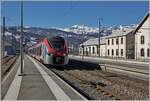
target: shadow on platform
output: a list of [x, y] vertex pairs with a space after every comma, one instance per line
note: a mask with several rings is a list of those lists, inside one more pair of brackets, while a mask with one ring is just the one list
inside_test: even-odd
[[63, 66], [53, 66], [47, 65], [47, 67], [52, 68], [58, 69], [61, 70], [76, 70], [74, 69], [81, 70], [101, 70], [100, 66], [98, 66], [100, 65], [95, 63], [89, 62], [87, 62], [83, 61], [85, 62], [81, 61], [75, 60], [70, 59], [68, 64]]

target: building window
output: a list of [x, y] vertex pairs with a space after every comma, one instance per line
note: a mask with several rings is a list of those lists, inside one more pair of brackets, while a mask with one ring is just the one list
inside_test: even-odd
[[108, 50], [108, 57], [109, 55], [109, 48]]
[[147, 57], [149, 57], [149, 47], [147, 50]]
[[108, 46], [110, 43], [108, 39], [108, 41]]
[[114, 50], [112, 48], [112, 57], [114, 54]]
[[99, 47], [97, 45], [97, 54], [99, 54], [99, 48], [98, 50]]
[[112, 46], [114, 43], [114, 39], [112, 39]]
[[144, 44], [144, 36], [141, 36], [141, 44]]
[[91, 53], [91, 47], [89, 47], [89, 53]]
[[121, 56], [123, 56], [123, 49], [121, 49]]
[[120, 55], [119, 54], [119, 50], [117, 48], [116, 50], [116, 56]]
[[88, 48], [86, 48], [86, 55], [88, 55]]
[[88, 52], [88, 48], [86, 48], [87, 53]]
[[119, 44], [118, 37], [116, 40], [116, 44], [118, 45]]
[[121, 38], [121, 44], [123, 44], [123, 38]]
[[93, 47], [93, 55], [95, 52], [95, 47]]
[[142, 48], [140, 52], [141, 53], [141, 57], [144, 57], [144, 49]]

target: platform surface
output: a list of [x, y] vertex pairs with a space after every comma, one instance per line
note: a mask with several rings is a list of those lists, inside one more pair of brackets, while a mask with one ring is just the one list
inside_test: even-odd
[[18, 76], [20, 73], [20, 64], [18, 69], [17, 67], [17, 71], [14, 78], [9, 86], [8, 90], [7, 91], [4, 95], [6, 95], [1, 99], [6, 100], [44, 100], [86, 100], [86, 98], [85, 98], [74, 89], [61, 79], [56, 76], [53, 72], [48, 69], [43, 69], [46, 68], [43, 64], [40, 63], [36, 60], [28, 56], [25, 56], [24, 59], [24, 76]]

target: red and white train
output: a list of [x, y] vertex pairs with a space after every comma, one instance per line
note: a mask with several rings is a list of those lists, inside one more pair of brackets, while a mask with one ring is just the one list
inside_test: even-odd
[[59, 36], [53, 36], [55, 37], [47, 38], [46, 38], [39, 43], [36, 44], [29, 48], [28, 51], [29, 55], [30, 55], [41, 61], [45, 64], [56, 65], [64, 65], [68, 64], [68, 50], [66, 41], [64, 40], [65, 39]]

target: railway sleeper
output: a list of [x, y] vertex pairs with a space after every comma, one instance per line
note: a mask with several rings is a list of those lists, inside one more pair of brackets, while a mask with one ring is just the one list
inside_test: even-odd
[[111, 98], [115, 98], [115, 100], [126, 100], [128, 99], [124, 96], [119, 96], [110, 91], [106, 90], [106, 89], [101, 87], [100, 85], [96, 85], [95, 88], [101, 92], [102, 92], [102, 94]]

